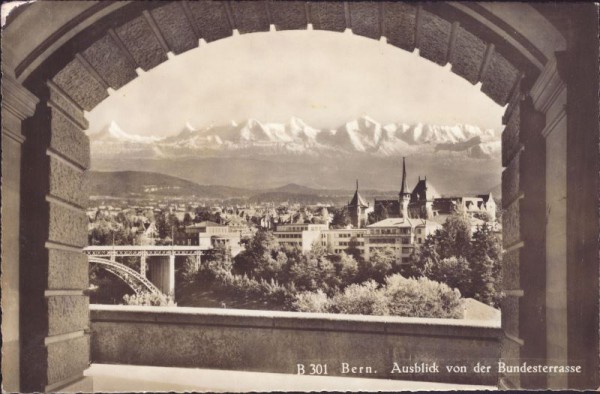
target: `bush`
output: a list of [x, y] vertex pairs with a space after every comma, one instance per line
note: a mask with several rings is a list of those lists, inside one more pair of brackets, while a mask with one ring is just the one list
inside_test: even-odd
[[424, 272], [426, 277], [432, 280], [446, 284], [451, 288], [461, 289], [465, 292], [471, 289], [472, 274], [469, 262], [463, 257], [458, 257], [452, 256], [452, 257], [441, 259], [436, 264], [430, 261], [425, 264]]
[[237, 275], [225, 270], [221, 270], [216, 272], [215, 280], [212, 285], [215, 290], [236, 297], [240, 297], [246, 299], [267, 301], [277, 305], [286, 306], [291, 306], [294, 298], [295, 289], [293, 286], [287, 287], [280, 284], [274, 279], [268, 281], [263, 279], [257, 280], [246, 275]]
[[396, 274], [386, 278], [385, 294], [388, 300], [389, 314], [398, 316], [440, 318], [461, 318], [463, 313], [461, 296], [459, 291], [450, 289], [447, 285], [427, 279], [423, 277], [416, 279], [411, 278], [407, 279], [400, 275]]
[[320, 290], [315, 291], [317, 292], [302, 292], [296, 295], [292, 305], [293, 310], [304, 312], [308, 312], [325, 313], [330, 312], [330, 307], [331, 305], [330, 300], [324, 292]]
[[362, 284], [353, 284], [349, 286], [341, 293], [336, 294], [331, 301], [331, 311], [335, 313], [374, 315], [388, 315], [388, 303], [384, 293], [378, 288], [378, 284], [374, 281], [369, 281]]
[[445, 318], [461, 318], [463, 314], [462, 301], [459, 291], [451, 289], [446, 285], [425, 278], [415, 279], [408, 279], [396, 274], [385, 278], [385, 285], [381, 287], [373, 280], [360, 284], [354, 284], [347, 287], [343, 292], [339, 292], [330, 298], [323, 292], [319, 290], [315, 292], [303, 292], [297, 295], [293, 303], [293, 310], [304, 312], [323, 312], [370, 315], [390, 315], [410, 317]]
[[140, 294], [126, 295], [123, 298], [125, 305], [150, 306], [174, 306], [175, 304], [171, 298], [163, 294], [155, 293], [145, 292]]

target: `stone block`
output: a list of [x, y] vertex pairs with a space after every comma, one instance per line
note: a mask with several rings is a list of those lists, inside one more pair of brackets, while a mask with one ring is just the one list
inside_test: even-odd
[[347, 28], [344, 3], [342, 2], [310, 2], [310, 18], [314, 29], [319, 30], [326, 30], [342, 32]]
[[308, 24], [307, 13], [307, 7], [306, 2], [300, 1], [286, 1], [284, 2], [277, 1], [269, 3], [269, 6], [272, 22], [275, 26], [276, 30], [283, 30], [306, 29]]
[[478, 81], [480, 68], [484, 59], [486, 48], [486, 44], [480, 39], [461, 27], [458, 27], [453, 50], [449, 60], [452, 65], [452, 71], [461, 76], [471, 83], [475, 85]]
[[49, 385], [74, 377], [82, 375], [84, 370], [88, 368], [90, 361], [90, 345], [89, 336], [85, 336], [76, 338], [70, 340], [53, 343], [47, 345], [47, 362], [48, 366], [47, 373], [47, 381]]
[[50, 106], [59, 108], [72, 120], [83, 130], [89, 129], [89, 123], [85, 117], [83, 110], [75, 103], [62, 92], [60, 90], [54, 83], [48, 83], [50, 94]]
[[110, 35], [105, 35], [94, 43], [83, 52], [84, 57], [98, 73], [111, 88], [118, 89], [136, 77], [135, 66], [130, 61]]
[[50, 156], [50, 194], [61, 199], [79, 206], [80, 207], [85, 207], [89, 198], [88, 179], [88, 174], [67, 165], [55, 157]]
[[383, 10], [383, 21], [382, 19], [383, 34], [387, 39], [387, 43], [401, 48], [411, 52], [415, 49], [415, 35], [416, 13], [416, 6], [409, 3], [395, 2], [385, 2], [382, 4]]
[[[520, 345], [511, 340], [505, 337], [502, 342], [502, 355], [501, 360], [508, 365], [519, 365], [520, 357], [520, 352], [521, 348]], [[512, 373], [510, 374], [504, 374], [504, 376], [510, 383], [516, 387], [520, 386], [520, 377], [518, 373], [516, 374]]]
[[380, 20], [380, 3], [369, 1], [370, 2], [361, 1], [359, 2], [348, 2], [351, 18], [351, 25], [353, 33], [359, 35], [371, 38], [378, 39], [381, 37]]
[[503, 237], [503, 241], [505, 248], [506, 248], [515, 244], [521, 240], [520, 229], [520, 199], [506, 208], [502, 215]]
[[145, 71], [149, 70], [161, 63], [167, 60], [167, 56], [158, 39], [144, 17], [140, 16], [126, 23], [115, 30], [117, 34], [138, 65]]
[[419, 55], [440, 65], [445, 65], [447, 62], [447, 55], [451, 31], [451, 23], [425, 10], [421, 10], [420, 17], [419, 36], [417, 40], [419, 49]]
[[49, 241], [56, 242], [76, 247], [84, 247], [87, 243], [87, 217], [85, 212], [75, 210], [53, 202], [49, 202]]
[[188, 2], [188, 4], [192, 15], [195, 19], [200, 35], [206, 42], [210, 42], [227, 37], [230, 37], [233, 33], [227, 13], [224, 2], [209, 1]]
[[55, 296], [47, 297], [48, 309], [48, 336], [63, 334], [85, 330], [89, 324], [89, 300], [87, 296], [82, 296], [69, 295], [67, 296]]
[[521, 150], [522, 146], [519, 135], [520, 133], [520, 107], [518, 104], [511, 113], [506, 126], [502, 134], [502, 166], [507, 167], [516, 154]]
[[505, 58], [500, 54], [495, 51], [490, 60], [490, 62], [482, 78], [482, 91], [500, 105], [503, 106], [507, 103], [510, 98], [510, 95], [519, 78], [520, 71]]
[[502, 313], [501, 312], [502, 326], [504, 331], [514, 337], [519, 338], [519, 306], [520, 298], [513, 296], [507, 296], [502, 299], [501, 303], [501, 307]]
[[50, 147], [57, 152], [84, 168], [88, 168], [90, 164], [90, 149], [88, 136], [76, 125], [58, 110], [52, 108]]
[[198, 39], [180, 3], [176, 2], [168, 2], [167, 5], [156, 8], [151, 11], [151, 14], [163, 36], [167, 44], [173, 53], [179, 54], [198, 46]]
[[521, 193], [520, 178], [520, 154], [517, 154], [514, 158], [508, 165], [502, 174], [502, 203], [503, 207], [505, 207], [512, 203]]
[[269, 31], [270, 27], [269, 18], [267, 11], [267, 6], [265, 1], [252, 1], [230, 2], [231, 11], [234, 19], [237, 30], [242, 34], [254, 32], [264, 32]]
[[55, 75], [52, 80], [57, 85], [82, 108], [90, 112], [94, 107], [109, 95], [101, 83], [92, 76], [81, 63], [78, 59], [74, 59]]
[[84, 253], [55, 249], [48, 249], [48, 289], [65, 289], [84, 290], [89, 287], [89, 265], [87, 257]]
[[506, 290], [511, 290], [520, 289], [520, 258], [521, 250], [517, 249], [504, 254], [502, 260], [502, 288]]

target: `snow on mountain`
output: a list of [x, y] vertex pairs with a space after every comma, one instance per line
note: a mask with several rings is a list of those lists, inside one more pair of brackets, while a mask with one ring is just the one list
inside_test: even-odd
[[[255, 119], [249, 119], [239, 124], [233, 121], [224, 125], [212, 125], [197, 129], [187, 122], [180, 133], [164, 138], [142, 136], [126, 133], [114, 122], [100, 132], [89, 135], [93, 148], [100, 149], [107, 145], [114, 147], [108, 151], [136, 150], [140, 153], [149, 151], [160, 157], [176, 157], [188, 155], [195, 155], [205, 152], [216, 152], [220, 154], [236, 154], [243, 152], [250, 154], [273, 154], [284, 153], [317, 155], [322, 154], [367, 154], [385, 157], [397, 155], [428, 152], [434, 153], [443, 151], [472, 158], [485, 159], [498, 156], [500, 149], [500, 134], [493, 130], [483, 130], [476, 126], [466, 125], [443, 126], [420, 123], [415, 124], [395, 123], [383, 125], [366, 115], [346, 123], [335, 129], [318, 129], [310, 126], [300, 119], [292, 116], [286, 123], [265, 123]], [[117, 148], [118, 143], [124, 144]]]
[[89, 137], [91, 142], [130, 142], [146, 144], [154, 143], [159, 141], [161, 139], [159, 137], [147, 136], [141, 136], [127, 133], [121, 129], [121, 127], [114, 121], [112, 121], [109, 126], [103, 129], [96, 133], [90, 134]]

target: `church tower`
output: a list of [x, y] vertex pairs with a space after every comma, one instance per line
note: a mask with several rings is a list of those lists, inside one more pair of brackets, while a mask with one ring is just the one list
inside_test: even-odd
[[406, 173], [405, 159], [403, 156], [403, 165], [402, 178], [401, 189], [399, 195], [399, 204], [400, 210], [399, 214], [401, 218], [409, 218], [408, 212], [408, 208], [411, 198], [411, 194], [407, 186]]
[[367, 222], [367, 215], [366, 210], [370, 205], [364, 201], [358, 190], [358, 179], [356, 182], [356, 190], [354, 195], [352, 199], [348, 205], [348, 210], [352, 225], [356, 228], [362, 228], [366, 226]]

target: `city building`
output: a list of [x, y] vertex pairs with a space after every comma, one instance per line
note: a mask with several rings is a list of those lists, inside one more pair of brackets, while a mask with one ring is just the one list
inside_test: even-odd
[[358, 179], [356, 182], [356, 190], [354, 195], [352, 199], [347, 206], [352, 225], [356, 228], [364, 228], [368, 221], [368, 216], [367, 209], [369, 208], [369, 204], [365, 201], [359, 193], [358, 188]]
[[329, 253], [339, 254], [347, 250], [354, 240], [356, 248], [360, 251], [361, 255], [364, 255], [364, 239], [367, 229], [365, 228], [348, 228], [346, 229], [330, 229], [322, 232], [321, 236], [322, 244], [326, 248]]
[[275, 231], [273, 233], [279, 245], [286, 246], [298, 247], [305, 252], [311, 250], [313, 243], [321, 241], [321, 235], [323, 231], [328, 230], [328, 224], [311, 224], [291, 223], [289, 224], [278, 224]]
[[487, 216], [491, 222], [495, 222], [497, 206], [491, 192], [486, 194], [471, 196], [442, 196], [426, 178], [419, 177], [417, 183], [411, 192], [407, 185], [407, 176], [405, 158], [403, 161], [401, 188], [398, 199], [375, 199], [374, 206], [374, 217], [378, 220], [389, 218], [419, 218], [433, 220], [439, 223], [443, 223], [448, 215], [461, 211], [466, 213], [472, 218]]
[[238, 255], [242, 248], [240, 244], [240, 232], [231, 230], [228, 226], [209, 221], [204, 221], [185, 227], [184, 232], [178, 232], [175, 236], [174, 244], [178, 245], [199, 246], [209, 249], [218, 246], [228, 246], [231, 250], [232, 256]]
[[415, 246], [423, 243], [426, 237], [442, 227], [440, 224], [433, 221], [419, 218], [415, 219], [405, 218], [389, 218], [367, 226], [364, 236], [364, 256], [366, 260], [369, 260], [373, 252], [378, 249], [392, 248], [396, 250], [403, 263], [408, 263], [408, 260]]

